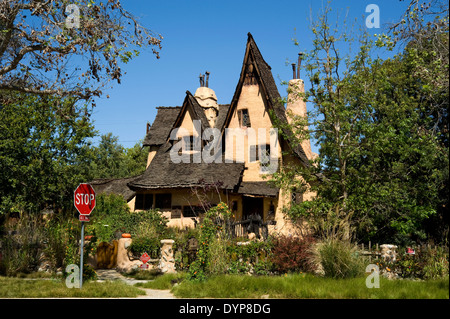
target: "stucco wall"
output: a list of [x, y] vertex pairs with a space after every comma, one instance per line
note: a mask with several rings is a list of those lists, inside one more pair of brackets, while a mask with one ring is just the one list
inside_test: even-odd
[[[243, 155], [246, 169], [244, 170], [243, 181], [262, 181], [264, 180], [260, 171], [260, 161], [249, 162], [249, 147], [252, 145], [256, 145], [265, 144], [270, 145], [271, 138], [270, 129], [273, 128], [268, 112], [266, 111], [265, 102], [262, 96], [259, 85], [244, 85], [238, 100], [237, 106], [232, 115], [228, 128], [233, 129], [239, 129], [240, 125], [238, 115], [238, 111], [242, 109], [247, 109], [249, 114], [251, 126], [255, 134], [252, 136], [248, 129], [242, 128], [241, 141], [237, 142], [235, 136], [234, 148], [233, 152], [226, 148], [226, 155], [229, 160], [232, 154], [232, 160], [236, 161], [239, 157], [236, 143], [243, 147]], [[281, 153], [281, 148], [277, 142], [276, 151], [277, 156], [279, 157]], [[262, 130], [258, 132], [261, 127]]]

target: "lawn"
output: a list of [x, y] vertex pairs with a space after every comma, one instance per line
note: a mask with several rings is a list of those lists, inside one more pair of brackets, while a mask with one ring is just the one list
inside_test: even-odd
[[[273, 298], [308, 298], [331, 299], [337, 298], [342, 299], [449, 299], [449, 279], [432, 280], [428, 281], [396, 280], [388, 280], [380, 277], [380, 288], [367, 288], [365, 284], [365, 277], [349, 279], [340, 279], [322, 278], [307, 274], [293, 274], [282, 276], [256, 276], [228, 275], [214, 276], [201, 283], [184, 280], [171, 288], [174, 295], [181, 298], [260, 298], [264, 297]], [[157, 289], [170, 289], [172, 280], [181, 276], [171, 275], [158, 276], [155, 281], [146, 283], [142, 287]]]
[[107, 282], [85, 282], [82, 289], [67, 288], [61, 279], [39, 280], [32, 280], [20, 278], [0, 277], [0, 298], [109, 298], [126, 297], [133, 298], [146, 293], [137, 287], [157, 289], [171, 289], [175, 296], [181, 298], [284, 298], [305, 299], [309, 298], [330, 299], [338, 298], [343, 299], [449, 299], [449, 279], [423, 281], [401, 280], [388, 280], [381, 277], [380, 288], [367, 288], [365, 284], [365, 278], [341, 279], [322, 278], [306, 274], [294, 274], [282, 276], [261, 276], [227, 275], [213, 276], [204, 282], [193, 282], [183, 279], [185, 274], [158, 275], [155, 280], [147, 283], [131, 286], [119, 281]]
[[32, 280], [20, 278], [0, 277], [0, 298], [79, 298], [98, 298], [135, 297], [146, 294], [141, 289], [131, 286], [119, 281], [107, 282], [96, 282], [92, 281], [83, 283], [82, 289], [72, 288], [67, 288], [64, 281], [60, 279], [43, 280], [43, 279]]

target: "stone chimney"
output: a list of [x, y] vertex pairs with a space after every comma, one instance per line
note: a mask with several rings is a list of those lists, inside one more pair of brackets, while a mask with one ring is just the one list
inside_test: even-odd
[[205, 75], [199, 75], [200, 81], [200, 86], [195, 92], [194, 96], [199, 104], [204, 110], [207, 119], [211, 127], [215, 127], [216, 117], [217, 119], [219, 109], [216, 96], [214, 91], [208, 87], [209, 83], [209, 72], [206, 72], [206, 84], [205, 81]]
[[[288, 90], [288, 97], [286, 109], [286, 114], [289, 124], [291, 124], [293, 120], [292, 116], [296, 115], [307, 118], [307, 113], [306, 102], [304, 101], [302, 96], [299, 96], [299, 93], [304, 93], [304, 83], [302, 79], [295, 78], [289, 81]], [[315, 154], [312, 152], [311, 147], [310, 141], [311, 140], [307, 139], [302, 141], [301, 145], [306, 154], [309, 159], [313, 158]], [[309, 126], [304, 126], [305, 130], [307, 130]]]

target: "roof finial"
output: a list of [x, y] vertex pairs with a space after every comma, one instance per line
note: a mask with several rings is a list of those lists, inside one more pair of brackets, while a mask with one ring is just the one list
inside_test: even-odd
[[199, 78], [200, 82], [200, 87], [204, 87], [205, 83], [204, 85], [204, 74], [203, 76], [200, 72]]
[[298, 53], [298, 62], [297, 75], [297, 79], [300, 79], [300, 73], [301, 63], [303, 56], [303, 52], [299, 52], [301, 53]]
[[208, 71], [205, 72], [206, 76], [206, 87], [209, 87], [209, 78], [210, 72]]

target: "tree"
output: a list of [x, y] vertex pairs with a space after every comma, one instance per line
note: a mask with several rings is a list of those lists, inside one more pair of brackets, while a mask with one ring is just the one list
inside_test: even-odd
[[66, 0], [1, 0], [0, 5], [0, 90], [58, 96], [62, 97], [69, 96], [85, 100], [101, 95], [101, 89], [114, 79], [119, 83], [122, 76], [120, 62], [125, 63], [139, 54], [138, 49], [150, 45], [157, 58], [161, 45], [162, 37], [143, 27], [133, 15], [124, 9], [118, 0], [99, 1], [89, 0], [70, 1]]
[[149, 147], [142, 147], [143, 141], [139, 141], [132, 147], [126, 149], [125, 157], [125, 161], [127, 169], [127, 176], [131, 177], [136, 176], [143, 174], [147, 166], [147, 162], [149, 151]]
[[[372, 58], [373, 41], [364, 32], [359, 39], [359, 48], [356, 54], [343, 56], [338, 49], [341, 42], [348, 46], [352, 42], [347, 33], [338, 33], [339, 26], [333, 29], [328, 21], [330, 8], [326, 8], [324, 12], [312, 26], [312, 30], [315, 35], [313, 50], [308, 54], [304, 67], [311, 83], [311, 88], [303, 97], [313, 103], [315, 110], [308, 115], [314, 129], [312, 133], [320, 145], [320, 156], [310, 167], [288, 167], [273, 176], [274, 182], [283, 188], [311, 189], [317, 192], [317, 196], [313, 201], [291, 206], [290, 217], [320, 221], [329, 218], [330, 213], [335, 211], [337, 216], [351, 216], [350, 230], [356, 225], [356, 235], [359, 240], [386, 240], [404, 243], [413, 240], [425, 240], [427, 236], [424, 225], [449, 198], [442, 198], [448, 184], [448, 147], [444, 146], [448, 138], [448, 130], [443, 123], [442, 116], [444, 103], [439, 94], [448, 94], [444, 86], [431, 85], [430, 80], [448, 77], [448, 64], [438, 65], [437, 60], [429, 66], [430, 58], [435, 56], [428, 46], [422, 45], [420, 49], [412, 42], [393, 58], [385, 60]], [[305, 126], [304, 120], [299, 119], [290, 126], [294, 133]], [[377, 44], [392, 43], [388, 37], [379, 37]], [[325, 177], [319, 184], [315, 177], [320, 172]], [[304, 179], [294, 179], [294, 175], [301, 175]], [[448, 16], [441, 19], [448, 22]], [[437, 90], [430, 91], [431, 86]]]
[[93, 152], [95, 157], [90, 166], [91, 173], [94, 178], [121, 178], [137, 176], [145, 171], [149, 149], [141, 147], [140, 141], [134, 147], [126, 149], [118, 143], [118, 137], [112, 135], [112, 133], [108, 133], [102, 136], [98, 146], [93, 148]]
[[75, 99], [68, 97], [62, 99], [58, 97], [48, 96], [39, 96], [11, 93], [0, 95], [0, 172], [0, 215], [11, 212], [23, 212], [36, 213], [47, 207], [57, 210], [73, 211], [73, 189], [81, 182], [89, 179], [89, 163], [92, 157], [89, 140], [94, 135], [94, 131], [87, 115], [87, 106], [82, 110], [75, 111], [73, 107]]
[[[434, 0], [427, 2], [422, 2], [418, 0], [410, 0], [408, 8], [400, 21], [389, 28], [388, 36], [383, 34], [384, 39], [390, 40], [393, 44], [398, 43], [405, 47], [413, 63], [410, 71], [422, 86], [419, 89], [422, 107], [421, 120], [421, 130], [425, 130], [436, 138], [442, 150], [447, 150], [447, 158], [443, 160], [443, 165], [448, 161], [449, 133], [448, 113], [449, 105], [449, 13], [448, 2]], [[441, 172], [445, 177], [439, 193], [439, 203], [436, 214], [426, 224], [427, 229], [437, 240], [448, 239], [449, 225], [449, 193], [448, 166], [442, 166]]]
[[91, 167], [90, 169], [94, 178], [115, 178], [125, 177], [125, 172], [123, 172], [123, 167], [122, 163], [124, 159], [124, 148], [118, 142], [118, 137], [114, 137], [111, 132], [102, 136], [98, 146], [93, 148], [95, 156], [95, 160], [91, 163]]

